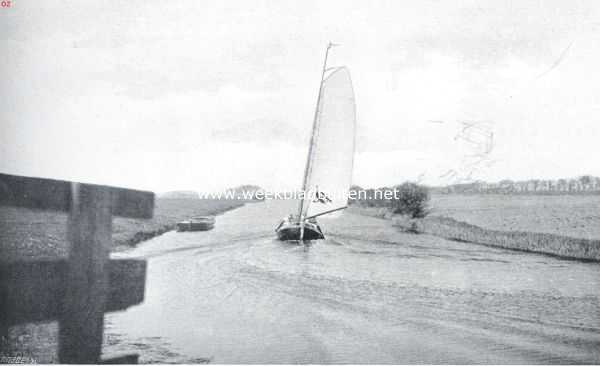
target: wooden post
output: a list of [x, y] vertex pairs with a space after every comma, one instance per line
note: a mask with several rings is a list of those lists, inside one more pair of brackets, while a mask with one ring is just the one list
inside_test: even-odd
[[70, 248], [67, 270], [65, 294], [62, 311], [59, 316], [59, 362], [64, 363], [75, 363], [80, 364], [100, 362], [102, 345], [104, 312], [108, 292], [107, 287], [108, 277], [106, 267], [111, 241], [112, 224], [111, 201], [111, 191], [106, 187], [72, 183], [71, 204], [68, 225], [68, 237]]
[[[135, 218], [153, 218], [154, 194], [150, 192], [40, 178], [9, 175], [0, 173], [0, 206], [23, 207], [33, 209], [69, 211], [68, 236], [70, 251], [68, 261], [52, 261], [18, 262], [0, 265], [0, 336], [6, 335], [9, 325], [59, 319], [59, 362], [64, 363], [99, 363], [103, 338], [103, 314], [107, 311], [121, 310], [143, 301], [146, 265], [144, 260], [119, 260], [109, 261], [112, 229], [112, 216]], [[136, 362], [135, 354], [106, 361], [109, 362]]]

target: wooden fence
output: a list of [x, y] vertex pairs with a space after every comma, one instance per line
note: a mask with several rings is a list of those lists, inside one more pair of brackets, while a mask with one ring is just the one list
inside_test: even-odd
[[59, 334], [58, 355], [60, 363], [137, 363], [137, 355], [131, 355], [109, 360], [101, 360], [101, 354], [105, 312], [120, 310], [142, 302], [144, 298], [146, 264], [145, 260], [110, 260], [112, 217], [152, 218], [154, 205], [154, 194], [150, 192], [54, 180], [0, 174], [0, 206], [12, 206], [45, 210], [68, 211], [67, 236], [69, 243], [69, 255], [68, 260], [8, 263], [0, 265], [0, 330], [22, 323], [55, 320], [59, 321]]

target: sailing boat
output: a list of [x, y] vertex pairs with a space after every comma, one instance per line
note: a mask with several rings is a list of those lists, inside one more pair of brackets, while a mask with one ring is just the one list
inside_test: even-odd
[[330, 49], [336, 45], [329, 43], [326, 50], [313, 124], [300, 201], [297, 214], [291, 214], [282, 220], [275, 230], [280, 240], [311, 240], [324, 239], [324, 235], [315, 218], [334, 213], [346, 208], [352, 176], [355, 144], [355, 100], [349, 71], [345, 66], [327, 68], [327, 60]]

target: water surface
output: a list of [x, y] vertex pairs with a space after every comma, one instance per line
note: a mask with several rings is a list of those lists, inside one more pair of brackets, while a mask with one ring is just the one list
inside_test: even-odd
[[297, 207], [290, 201], [271, 201], [246, 206], [218, 217], [216, 228], [209, 232], [181, 233], [171, 232], [147, 242], [133, 250], [115, 255], [148, 259], [145, 303], [123, 312], [108, 314], [104, 352], [107, 356], [136, 352], [140, 354], [140, 362], [293, 363], [600, 363], [600, 265], [445, 240], [433, 236], [405, 234], [392, 227], [388, 221], [345, 213], [336, 218], [320, 220], [328, 239], [305, 246], [276, 241], [273, 229], [281, 218]]

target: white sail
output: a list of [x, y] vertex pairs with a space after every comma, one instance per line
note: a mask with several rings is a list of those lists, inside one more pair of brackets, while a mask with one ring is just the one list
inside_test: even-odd
[[351, 183], [353, 166], [355, 143], [355, 100], [349, 72], [344, 66], [333, 70], [323, 81], [318, 105], [311, 146], [307, 166], [304, 191], [308, 194], [302, 205], [301, 214], [307, 217], [318, 215], [347, 206], [348, 191]]

